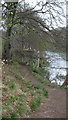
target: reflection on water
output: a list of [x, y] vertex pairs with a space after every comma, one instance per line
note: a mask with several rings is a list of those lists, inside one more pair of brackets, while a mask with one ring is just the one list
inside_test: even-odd
[[52, 52], [47, 51], [46, 53], [46, 57], [47, 61], [51, 64], [50, 65], [47, 69], [45, 66], [45, 70], [48, 69], [49, 73], [49, 81], [50, 79], [51, 83], [55, 83], [59, 85], [62, 85], [64, 82], [66, 78], [66, 73], [67, 75], [66, 70], [66, 66], [67, 68], [68, 64], [65, 59], [62, 58], [59, 54]]

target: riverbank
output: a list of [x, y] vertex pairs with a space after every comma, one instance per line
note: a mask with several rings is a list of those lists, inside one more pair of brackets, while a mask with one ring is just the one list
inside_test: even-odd
[[33, 77], [29, 71], [27, 66], [25, 66], [18, 64], [14, 65], [13, 63], [12, 65], [4, 64], [3, 67], [3, 77], [2, 84], [3, 82], [2, 93], [3, 96], [2, 101], [2, 114], [3, 112], [2, 116], [4, 119], [9, 118], [11, 118], [11, 120], [16, 117], [28, 118], [34, 111], [37, 111], [44, 100], [46, 101], [46, 99], [48, 96], [48, 92], [45, 87], [41, 84], [40, 83], [40, 82]]
[[[45, 84], [47, 85], [45, 87], [48, 92], [48, 99], [44, 100], [40, 106], [41, 107], [37, 110], [39, 111], [35, 111], [28, 117], [33, 118], [66, 118], [66, 90], [64, 88], [62, 89], [58, 86], [53, 86], [52, 84], [52, 87], [50, 83], [50, 85]], [[26, 66], [23, 67], [23, 71], [24, 75], [26, 73], [28, 74], [24, 77], [31, 79], [31, 81], [35, 84], [36, 83], [37, 85], [39, 81], [37, 80], [39, 79], [34, 78], [29, 71], [29, 68]]]
[[[53, 86], [49, 86], [51, 85], [47, 83], [45, 86], [44, 82], [40, 82], [37, 78], [33, 76], [29, 70], [29, 67], [25, 65], [7, 65], [9, 64], [5, 65], [4, 63], [3, 68], [3, 100], [3, 109], [2, 114], [3, 112], [3, 117], [6, 118], [10, 117], [12, 119], [16, 117], [29, 118], [34, 118], [38, 117], [41, 118], [49, 118], [53, 117], [57, 118], [58, 116], [60, 119], [62, 115], [63, 117], [64, 119], [65, 117], [66, 111], [66, 93], [65, 89], [61, 89], [57, 86], [58, 87]], [[62, 104], [61, 102], [62, 100]], [[62, 112], [59, 112], [60, 111]]]
[[40, 107], [40, 108], [37, 112], [31, 113], [33, 114], [29, 117], [34, 118], [61, 118], [59, 119], [64, 118], [66, 118], [66, 91], [58, 88], [54, 88], [50, 87], [47, 86], [46, 88], [48, 92], [48, 96], [49, 96], [47, 100], [43, 102], [43, 103]]

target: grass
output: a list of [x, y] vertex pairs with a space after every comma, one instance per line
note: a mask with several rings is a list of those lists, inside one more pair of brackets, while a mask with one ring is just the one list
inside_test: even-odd
[[50, 81], [49, 80], [44, 78], [44, 77], [37, 73], [33, 72], [32, 73], [32, 74], [35, 78], [36, 76], [37, 81], [38, 80], [43, 84], [45, 84], [45, 86], [48, 85], [50, 85]]
[[24, 118], [26, 116], [27, 110], [26, 97], [24, 95], [20, 95], [19, 100], [19, 104], [18, 108], [17, 113], [19, 113], [20, 117], [22, 115]]
[[16, 88], [16, 84], [15, 81], [11, 80], [9, 80], [9, 85], [10, 89], [15, 89]]
[[17, 117], [17, 113], [14, 111], [13, 113], [12, 111], [11, 118], [12, 120], [16, 118]]
[[[33, 76], [36, 77], [37, 81], [38, 79], [40, 83], [41, 81], [41, 83], [46, 85], [50, 85], [49, 76], [49, 74], [46, 72], [48, 72], [47, 70], [44, 70], [43, 66], [46, 66], [44, 65], [49, 66], [49, 65], [48, 61], [47, 63], [45, 59], [45, 64], [42, 64], [40, 61], [40, 64], [41, 66], [37, 68], [36, 66], [34, 69], [32, 63], [30, 64], [29, 69]], [[44, 78], [44, 76], [46, 73], [47, 73], [47, 74], [47, 78]]]
[[13, 65], [17, 65], [15, 66], [19, 65], [19, 63], [16, 58], [13, 60]]
[[23, 81], [22, 77], [23, 77], [22, 69], [21, 65], [18, 64], [17, 66], [12, 64], [13, 65], [3, 65], [3, 83], [5, 87], [3, 89], [3, 102], [2, 107], [3, 118], [5, 118], [5, 120], [10, 118], [13, 119], [17, 117], [26, 117], [32, 113], [33, 111], [34, 109], [34, 111], [39, 109], [40, 106], [43, 101], [48, 95], [46, 90], [45, 89], [45, 84], [44, 86], [42, 85], [38, 85], [40, 84], [36, 85], [32, 84], [29, 80], [25, 79]]
[[[38, 91], [39, 93], [42, 92], [43, 96], [45, 96], [46, 98], [48, 98], [48, 91], [45, 89], [45, 86], [42, 85], [39, 85], [39, 84], [38, 85], [34, 85], [34, 88], [39, 90], [39, 91]], [[40, 91], [40, 90], [42, 90]]]
[[48, 91], [44, 90], [43, 95], [47, 97], [48, 99]]
[[34, 111], [38, 110], [38, 109], [40, 106], [42, 102], [41, 96], [38, 96], [36, 100], [34, 98], [32, 101], [30, 105], [31, 110]]
[[8, 90], [7, 88], [3, 88], [3, 90], [6, 94]]

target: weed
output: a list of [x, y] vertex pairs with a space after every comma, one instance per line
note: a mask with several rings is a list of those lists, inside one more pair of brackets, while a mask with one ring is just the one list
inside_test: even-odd
[[41, 89], [41, 85], [39, 84], [35, 84], [34, 87], [36, 89]]
[[4, 117], [3, 115], [2, 120], [12, 120], [12, 119], [5, 116]]
[[38, 74], [36, 76], [38, 80], [42, 83], [44, 83], [44, 78]]
[[34, 111], [35, 110], [36, 111], [39, 107], [41, 104], [42, 100], [40, 96], [38, 96], [37, 100], [33, 99], [30, 105], [31, 110]]
[[15, 100], [15, 96], [11, 96], [12, 103], [13, 102], [15, 102], [16, 98]]
[[43, 95], [47, 97], [48, 99], [48, 91], [44, 90], [43, 93]]
[[15, 59], [14, 58], [13, 65], [19, 65], [18, 61]]
[[13, 80], [9, 80], [9, 86], [11, 89], [15, 89], [16, 87], [16, 85], [14, 81]]
[[26, 114], [27, 106], [26, 107], [26, 102], [20, 102], [18, 107], [18, 111], [17, 112], [21, 115], [25, 115]]
[[7, 88], [3, 88], [4, 93], [5, 92], [8, 92], [8, 89]]
[[16, 112], [12, 112], [11, 117], [11, 119], [13, 119], [17, 117], [17, 113]]

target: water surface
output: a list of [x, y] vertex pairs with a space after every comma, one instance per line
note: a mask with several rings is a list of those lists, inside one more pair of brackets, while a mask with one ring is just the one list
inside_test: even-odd
[[67, 74], [66, 70], [68, 67], [68, 62], [65, 62], [67, 61], [63, 58], [57, 53], [46, 51], [46, 58], [49, 63], [50, 63], [49, 67], [45, 67], [45, 71], [46, 70], [48, 69], [49, 75], [49, 81], [50, 79], [51, 83], [54, 83], [61, 86], [64, 82], [66, 78], [66, 74]]

